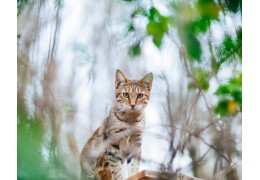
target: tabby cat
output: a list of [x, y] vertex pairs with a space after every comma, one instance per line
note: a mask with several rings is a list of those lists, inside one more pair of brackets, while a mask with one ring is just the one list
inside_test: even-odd
[[118, 69], [115, 76], [115, 94], [116, 100], [111, 109], [109, 116], [104, 120], [102, 124], [94, 133], [84, 146], [80, 157], [82, 173], [81, 175], [82, 179], [89, 179], [90, 175], [99, 179], [100, 180], [123, 180], [122, 171], [122, 166], [125, 161], [127, 161], [128, 167], [128, 176], [131, 176], [137, 173], [139, 169], [141, 150], [142, 127], [144, 126], [144, 109], [149, 101], [152, 86], [153, 74], [149, 73], [140, 80], [130, 80]]

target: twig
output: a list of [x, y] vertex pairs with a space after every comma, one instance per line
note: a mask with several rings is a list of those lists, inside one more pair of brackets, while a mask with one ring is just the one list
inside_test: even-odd
[[215, 180], [219, 180], [223, 179], [224, 176], [235, 169], [237, 165], [235, 163], [231, 163], [230, 165], [216, 174], [213, 179]]
[[229, 163], [231, 163], [231, 160], [219, 151], [217, 149], [215, 146], [210, 144], [206, 142], [206, 140], [201, 137], [197, 137], [200, 139], [208, 146], [215, 150], [218, 154], [222, 157]]

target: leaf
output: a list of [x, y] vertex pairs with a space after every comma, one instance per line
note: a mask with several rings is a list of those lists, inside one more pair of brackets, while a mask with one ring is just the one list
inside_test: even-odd
[[202, 90], [207, 91], [209, 87], [209, 80], [210, 72], [202, 69], [203, 68], [196, 68], [195, 71], [195, 73], [194, 73], [198, 81], [197, 83], [198, 83], [200, 89], [204, 89]]
[[236, 101], [232, 100], [231, 101], [227, 101], [223, 100], [222, 102], [221, 100], [215, 108], [215, 113], [220, 114], [218, 115], [223, 116], [230, 115], [230, 114], [234, 116], [238, 113], [237, 108], [238, 110], [238, 105]]
[[162, 40], [164, 33], [165, 30], [163, 28], [160, 23], [154, 22], [149, 22], [146, 29], [148, 35], [152, 35], [153, 37], [153, 41], [155, 45], [159, 48], [161, 47]]
[[242, 28], [241, 27], [237, 30], [237, 34], [236, 43], [237, 53], [240, 59], [242, 60]]
[[228, 85], [223, 85], [219, 86], [219, 87], [215, 93], [217, 95], [230, 94], [230, 89]]
[[160, 48], [162, 44], [162, 37], [155, 37], [154, 35], [153, 39], [153, 43], [157, 46], [155, 47]]
[[163, 17], [155, 7], [152, 7], [149, 11], [149, 13], [148, 17], [149, 21], [156, 22], [160, 22], [160, 21]]
[[127, 31], [128, 33], [136, 31], [135, 30], [135, 29], [132, 23], [130, 23], [127, 28]]
[[191, 61], [196, 61], [200, 62], [201, 60], [201, 52], [202, 54], [201, 46], [199, 41], [195, 35], [192, 31], [190, 26], [184, 26], [186, 27], [182, 27], [179, 31], [179, 33], [182, 43], [183, 43], [186, 50], [189, 56]]
[[217, 49], [218, 58], [218, 62], [217, 62], [219, 67], [224, 63], [231, 63], [235, 60], [236, 60], [235, 56], [238, 55], [240, 57], [242, 57], [242, 41], [239, 36], [238, 39], [232, 39], [232, 37], [228, 35], [227, 35], [222, 43]]
[[225, 102], [226, 113], [228, 112], [234, 115], [236, 114], [238, 109], [241, 111], [242, 111], [242, 74], [239, 75], [239, 76], [235, 78], [231, 78], [228, 82], [228, 83], [220, 85], [218, 89], [216, 90], [215, 95], [217, 95], [219, 99], [219, 102], [216, 108], [216, 112], [223, 116], [223, 115], [227, 115], [222, 113], [224, 113], [223, 107], [224, 109], [224, 104]]
[[146, 16], [147, 18], [148, 14], [144, 8], [138, 8], [134, 10], [131, 14], [131, 18], [133, 18], [137, 16], [137, 15]]
[[142, 53], [141, 52], [140, 42], [136, 42], [138, 43], [135, 43], [129, 47], [129, 51], [128, 52], [129, 56], [134, 57], [138, 56]]
[[211, 19], [218, 20], [218, 16], [219, 12], [221, 9], [214, 1], [215, 0], [198, 0], [196, 5], [202, 17], [208, 17], [206, 18]]
[[201, 61], [201, 54], [202, 52], [200, 43], [197, 38], [194, 34], [188, 34], [185, 40], [186, 40], [185, 44], [189, 55], [190, 55], [191, 59], [197, 61]]
[[219, 102], [217, 106], [215, 108], [215, 113], [221, 115], [219, 116], [223, 116], [227, 114], [228, 112], [228, 102], [226, 101], [223, 101]]
[[152, 36], [153, 37], [153, 41], [155, 45], [159, 48], [160, 48], [162, 43], [162, 39], [164, 35], [164, 34], [168, 32], [168, 22], [169, 22], [167, 17], [161, 15], [157, 9], [153, 7], [153, 8], [150, 9], [148, 17], [149, 22], [146, 27], [146, 30], [147, 34]]
[[209, 71], [205, 70], [200, 67], [194, 69], [194, 75], [196, 79], [194, 82], [194, 79], [191, 79], [188, 85], [188, 89], [196, 89], [196, 88], [206, 91], [209, 89], [209, 85], [210, 73]]
[[238, 11], [242, 11], [242, 0], [225, 0], [225, 3], [222, 4], [225, 5], [228, 10], [234, 13], [237, 13]]
[[194, 21], [192, 24], [192, 32], [195, 33], [201, 33], [199, 32], [205, 33], [210, 26], [211, 21], [210, 20], [208, 17], [204, 16], [202, 17], [198, 20]]

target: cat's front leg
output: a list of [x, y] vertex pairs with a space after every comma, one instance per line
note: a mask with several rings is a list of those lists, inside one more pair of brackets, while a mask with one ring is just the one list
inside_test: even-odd
[[138, 157], [132, 157], [129, 159], [128, 160], [129, 164], [128, 162], [128, 177], [130, 177], [138, 173], [139, 172], [140, 160], [140, 156]]
[[131, 136], [130, 141], [131, 146], [130, 147], [131, 151], [131, 155], [129, 159], [128, 157], [128, 177], [132, 176], [138, 173], [139, 171], [140, 162], [141, 156], [141, 144], [142, 132], [139, 132], [141, 131], [137, 129], [137, 131]]
[[132, 176], [138, 173], [139, 171], [140, 162], [141, 156], [141, 145], [142, 144], [138, 143], [132, 148], [132, 153], [130, 157], [130, 159], [129, 157], [127, 161], [128, 163], [128, 177]]
[[123, 160], [120, 153], [117, 149], [113, 149], [113, 150], [108, 151], [107, 155], [108, 157], [109, 166], [112, 173], [112, 179], [115, 180], [123, 180], [122, 172]]

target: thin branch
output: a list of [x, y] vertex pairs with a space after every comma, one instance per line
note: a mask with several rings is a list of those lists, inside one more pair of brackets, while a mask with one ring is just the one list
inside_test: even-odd
[[231, 163], [231, 160], [219, 151], [218, 150], [215, 146], [210, 144], [206, 142], [206, 140], [201, 137], [197, 137], [200, 139], [208, 146], [212, 148], [214, 150], [222, 157], [229, 163]]
[[224, 176], [234, 170], [235, 170], [237, 165], [235, 163], [231, 163], [229, 166], [219, 172], [214, 176], [214, 180], [219, 180], [223, 179]]
[[194, 164], [196, 164], [203, 160], [210, 151], [212, 149], [209, 147], [207, 151], [197, 160], [195, 162], [191, 162], [188, 166], [190, 166]]
[[200, 96], [201, 90], [199, 90], [195, 100], [192, 105], [188, 114], [188, 116], [186, 120], [186, 125], [188, 125], [190, 121], [192, 112], [194, 108], [197, 103], [198, 100]]

